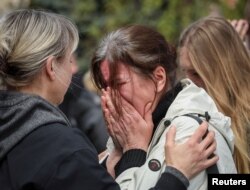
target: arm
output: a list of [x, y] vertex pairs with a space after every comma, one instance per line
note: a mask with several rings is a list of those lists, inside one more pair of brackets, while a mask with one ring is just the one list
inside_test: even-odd
[[[206, 134], [208, 128], [208, 124], [204, 121], [185, 143], [181, 144], [175, 144], [176, 128], [174, 126], [170, 128], [166, 136], [165, 152], [166, 152], [165, 160], [167, 165], [176, 168], [182, 172], [188, 179], [192, 179], [196, 174], [205, 169], [211, 166], [216, 163], [219, 159], [217, 155], [210, 157], [213, 153], [215, 151], [216, 147], [215, 135], [213, 131], [209, 131], [205, 138], [202, 141], [202, 137]], [[185, 155], [185, 162], [183, 159], [183, 155]]]
[[46, 185], [44, 189], [51, 190], [59, 189], [68, 190], [76, 190], [83, 189], [87, 187], [90, 190], [96, 190], [100, 189], [111, 190], [120, 190], [119, 186], [113, 179], [98, 162], [97, 155], [92, 151], [87, 149], [83, 149], [73, 153], [61, 161], [58, 167], [51, 178]]
[[[136, 130], [140, 131], [140, 126], [138, 120], [139, 116], [138, 117], [132, 107], [126, 102], [122, 104], [125, 105], [125, 112], [128, 116], [127, 120], [126, 117], [120, 125], [119, 120], [115, 120], [116, 116], [116, 112], [114, 110], [111, 100], [108, 100], [109, 96], [106, 96], [106, 104], [107, 104], [106, 108], [107, 118], [114, 120], [109, 122], [112, 124], [109, 126], [113, 126], [112, 131], [115, 135], [113, 136], [119, 137], [118, 143], [119, 141], [123, 146], [128, 145], [138, 145], [138, 142], [143, 142], [143, 135], [141, 139], [139, 135], [143, 134], [142, 132], [136, 133]], [[135, 148], [137, 146], [132, 146], [132, 149], [121, 147], [126, 150], [121, 159], [115, 167], [116, 172], [116, 176], [119, 176], [118, 182], [120, 183], [122, 189], [124, 188], [133, 189], [137, 189], [137, 183], [132, 179], [136, 178], [138, 182], [135, 172], [142, 170], [143, 171], [142, 167], [146, 168], [148, 167], [143, 165], [146, 159], [146, 152], [140, 150]], [[188, 177], [192, 177], [192, 172], [196, 173], [191, 169], [196, 169], [196, 171], [204, 169], [200, 167], [199, 164], [201, 160], [197, 161], [197, 166], [196, 164], [192, 165], [192, 163], [196, 163], [192, 159], [190, 162], [186, 162], [185, 159], [186, 154], [184, 153], [179, 156], [183, 159], [181, 163], [188, 163], [187, 166], [193, 166], [187, 169], [188, 171], [185, 170], [185, 168], [181, 168], [185, 173]], [[190, 131], [183, 140], [191, 135]], [[193, 124], [191, 121], [192, 124], [190, 125], [193, 130], [192, 132], [196, 129], [192, 127]], [[191, 144], [197, 143], [201, 143], [196, 140]], [[122, 134], [123, 130], [125, 130], [126, 135]], [[201, 151], [198, 152], [200, 153], [196, 155], [200, 156]], [[136, 128], [131, 125], [132, 122]], [[141, 125], [141, 129], [143, 129], [143, 125]], [[197, 128], [198, 127], [196, 122], [195, 124]], [[133, 120], [138, 121], [134, 123]], [[126, 125], [123, 124], [125, 120]], [[163, 145], [159, 148], [162, 149]]]
[[[189, 184], [189, 180], [193, 178], [196, 174], [208, 167], [214, 164], [218, 161], [218, 155], [211, 158], [208, 157], [216, 150], [216, 144], [213, 132], [209, 132], [205, 138], [201, 141], [202, 138], [206, 132], [208, 127], [206, 123], [204, 122], [185, 143], [180, 144], [176, 144], [175, 142], [176, 128], [172, 126], [166, 136], [165, 151], [165, 161], [167, 166], [165, 170], [162, 174], [155, 187], [150, 189], [162, 190], [164, 189], [173, 190], [182, 190], [187, 189]], [[130, 170], [136, 171], [136, 167]]]
[[[178, 117], [171, 123], [177, 126], [175, 142], [179, 143], [180, 145], [182, 144], [186, 144], [191, 147], [195, 143], [198, 143], [199, 145], [197, 150], [191, 154], [189, 154], [186, 152], [179, 152], [180, 154], [175, 159], [176, 162], [177, 160], [180, 164], [182, 160], [179, 160], [181, 155], [185, 155], [184, 158], [187, 159], [197, 158], [194, 161], [196, 162], [190, 162], [190, 164], [185, 166], [183, 166], [179, 165], [179, 169], [189, 178], [192, 178], [192, 182], [190, 184], [189, 189], [198, 190], [207, 188], [207, 174], [205, 168], [204, 163], [208, 162], [209, 163], [213, 162], [218, 160], [218, 156], [214, 157], [212, 161], [208, 158], [211, 155], [207, 153], [204, 153], [205, 150], [208, 150], [207, 152], [212, 153], [213, 151], [211, 152], [212, 148], [214, 150], [216, 146], [216, 145], [215, 141], [208, 149], [204, 145], [204, 141], [202, 141], [202, 138], [196, 138], [196, 142], [194, 140], [190, 140], [193, 135], [195, 134], [195, 130], [199, 129], [200, 127], [197, 121], [191, 118], [185, 116], [181, 117]], [[189, 170], [194, 166], [198, 168], [198, 170], [190, 173], [189, 174], [184, 171], [188, 169], [184, 167], [190, 167]], [[214, 132], [210, 132], [208, 136], [209, 137], [214, 138]], [[202, 158], [203, 157], [196, 157], [198, 156], [202, 154], [203, 154], [207, 155]], [[206, 162], [200, 162], [200, 161], [204, 161], [204, 158], [207, 158]], [[170, 158], [168, 154], [167, 159]]]
[[[151, 106], [152, 105], [148, 104], [145, 109], [145, 114], [144, 118], [135, 110], [133, 106], [121, 98], [122, 102], [122, 114], [118, 115], [114, 107], [113, 102], [111, 98], [111, 91], [108, 87], [107, 91], [103, 89], [103, 94], [101, 98], [102, 107], [107, 124], [109, 133], [112, 138], [113, 144], [113, 148], [111, 152], [110, 151], [110, 156], [107, 160], [107, 167], [109, 172], [113, 177], [116, 172], [116, 176], [120, 174], [119, 170], [125, 170], [132, 167], [138, 167], [145, 163], [146, 157], [146, 151], [150, 141], [152, 134], [153, 127]], [[122, 161], [117, 164], [120, 159], [122, 155], [124, 155]], [[119, 165], [116, 167], [116, 171], [114, 171], [115, 165]]]

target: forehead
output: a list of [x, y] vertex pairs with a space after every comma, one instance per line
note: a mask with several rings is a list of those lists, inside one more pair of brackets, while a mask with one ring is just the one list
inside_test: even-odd
[[108, 61], [106, 60], [105, 60], [101, 63], [100, 68], [105, 81], [108, 81], [110, 76], [109, 65]]
[[[105, 60], [101, 63], [100, 68], [105, 81], [109, 81], [110, 77], [109, 62], [106, 60]], [[126, 75], [129, 74], [129, 68], [122, 63], [123, 62], [118, 62], [117, 65], [118, 63], [117, 67], [118, 65], [117, 70], [118, 68], [117, 73], [118, 76], [122, 75]]]

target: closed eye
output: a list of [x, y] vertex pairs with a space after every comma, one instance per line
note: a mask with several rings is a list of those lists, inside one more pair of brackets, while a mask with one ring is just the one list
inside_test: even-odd
[[116, 81], [115, 81], [118, 86], [121, 86], [128, 83], [129, 81], [130, 83], [130, 79], [129, 78], [127, 79], [116, 79]]

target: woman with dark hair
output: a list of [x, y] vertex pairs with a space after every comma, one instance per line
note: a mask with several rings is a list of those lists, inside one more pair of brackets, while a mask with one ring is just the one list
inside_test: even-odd
[[[139, 25], [132, 25], [127, 27], [123, 27], [107, 35], [101, 42], [94, 55], [92, 62], [92, 72], [96, 85], [103, 91], [102, 98], [102, 106], [112, 139], [108, 143], [108, 148], [110, 156], [107, 159], [107, 163], [110, 173], [116, 176], [116, 180], [123, 189], [148, 189], [154, 186], [162, 173], [172, 171], [172, 167], [166, 166], [165, 162], [169, 155], [164, 155], [165, 137], [169, 130], [169, 125], [172, 124], [176, 126], [177, 133], [175, 141], [180, 143], [186, 141], [194, 132], [203, 120], [209, 121], [209, 129], [215, 133], [215, 137], [218, 145], [216, 153], [220, 159], [217, 166], [220, 173], [235, 173], [236, 171], [232, 156], [233, 146], [233, 134], [230, 128], [230, 119], [219, 112], [214, 102], [205, 91], [204, 89], [198, 87], [187, 78], [176, 84], [175, 77], [177, 65], [176, 60], [176, 51], [165, 39], [160, 33], [148, 27]], [[203, 170], [191, 180], [189, 189], [207, 189], [207, 172]], [[185, 175], [188, 179], [193, 176]], [[218, 157], [214, 157], [210, 159], [215, 159]]]

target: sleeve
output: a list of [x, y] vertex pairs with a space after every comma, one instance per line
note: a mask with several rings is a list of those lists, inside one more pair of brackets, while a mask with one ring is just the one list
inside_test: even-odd
[[[188, 185], [189, 187], [189, 182], [185, 175], [175, 168], [168, 166], [167, 166], [164, 173], [162, 174], [155, 187], [149, 189], [152, 190], [167, 190], [165, 189], [172, 190], [187, 190]], [[146, 152], [142, 151], [134, 150], [130, 150], [126, 152], [127, 155], [122, 157], [122, 159], [118, 162], [120, 162], [116, 167], [116, 174], [118, 175], [124, 171], [125, 170], [130, 168], [131, 167], [139, 167], [142, 163], [142, 162], [140, 164], [140, 160], [142, 161], [144, 156], [146, 160]], [[136, 159], [136, 162], [133, 162], [133, 157], [136, 157], [136, 155], [141, 158]], [[127, 162], [131, 162], [132, 161], [131, 165]]]
[[145, 163], [146, 159], [146, 152], [144, 150], [138, 149], [133, 149], [129, 150], [122, 155], [122, 157], [115, 167], [115, 172], [116, 176], [118, 176], [124, 171], [130, 168], [135, 167], [139, 167], [143, 165]]
[[150, 189], [151, 190], [187, 190], [189, 183], [188, 179], [178, 170], [172, 167], [167, 166], [165, 172], [163, 173], [162, 174], [155, 187]]
[[[169, 190], [173, 186], [172, 181], [175, 182], [177, 181], [180, 187], [185, 189], [187, 187], [183, 181], [179, 178], [180, 176], [165, 171], [165, 167], [163, 166], [165, 163], [165, 153], [164, 149], [165, 141], [165, 131], [161, 136], [158, 142], [154, 146], [151, 151], [148, 155], [146, 161], [142, 166], [134, 167], [129, 168], [124, 171], [118, 176], [117, 176], [116, 180], [119, 184], [122, 190], [140, 190], [149, 189], [153, 187], [159, 189], [164, 183]], [[176, 139], [175, 139], [177, 143], [182, 143], [186, 141], [192, 135], [199, 125], [194, 119], [186, 117], [179, 117], [174, 120], [173, 124], [177, 127]], [[190, 187], [188, 188], [192, 189], [196, 190], [204, 188], [207, 182], [206, 172], [203, 171], [191, 181], [192, 188]], [[162, 169], [157, 171], [153, 171], [147, 166], [151, 161], [157, 159], [159, 162]], [[159, 178], [162, 176], [162, 179]]]
[[46, 185], [46, 190], [53, 190], [57, 189], [70, 190], [88, 189], [89, 190], [120, 190], [119, 186], [114, 180], [107, 172], [98, 162], [96, 155], [90, 150], [83, 150], [77, 151], [65, 159], [63, 159], [50, 179]]
[[[176, 137], [175, 141], [177, 142], [175, 143], [183, 143], [187, 141], [193, 134], [198, 127], [199, 127], [199, 123], [194, 119], [190, 117], [184, 116], [180, 116], [174, 120], [172, 124], [176, 126], [177, 128]], [[190, 182], [189, 189], [196, 190], [202, 190], [207, 188], [207, 175], [206, 170], [203, 170], [193, 178], [192, 179]]]

